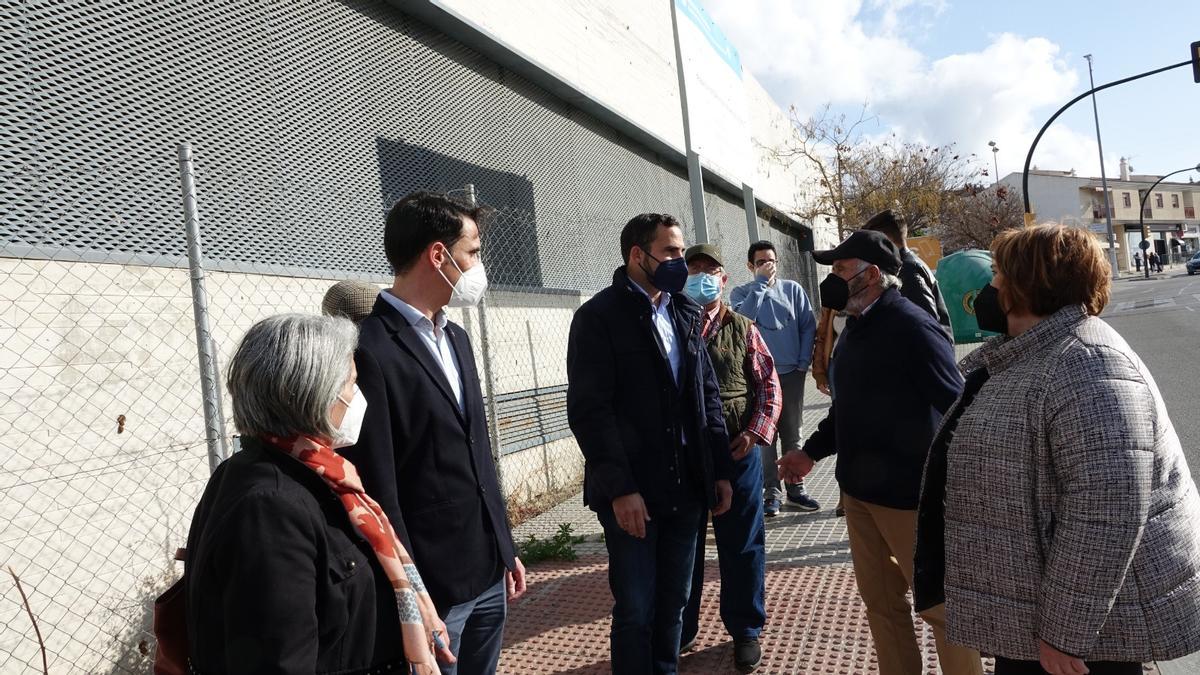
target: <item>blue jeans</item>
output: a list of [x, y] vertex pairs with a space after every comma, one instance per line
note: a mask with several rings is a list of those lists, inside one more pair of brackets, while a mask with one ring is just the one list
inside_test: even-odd
[[474, 599], [461, 604], [452, 606], [442, 618], [446, 625], [450, 640], [449, 647], [458, 660], [455, 664], [438, 664], [443, 675], [490, 675], [496, 672], [501, 649], [507, 606], [505, 579], [502, 573], [500, 580]]
[[[765, 530], [763, 516], [763, 501], [760, 495], [762, 469], [760, 455], [760, 448], [756, 446], [741, 460], [736, 463], [732, 486], [732, 498], [730, 511], [712, 519], [720, 571], [720, 616], [729, 635], [736, 641], [757, 638], [765, 623]], [[684, 613], [682, 639], [685, 643], [697, 634], [703, 583], [704, 549], [707, 532], [707, 517], [698, 530], [697, 545], [690, 597]]]
[[678, 505], [670, 513], [654, 513], [646, 524], [646, 537], [639, 540], [619, 527], [610, 508], [597, 512], [604, 530], [609, 557], [609, 581], [614, 600], [612, 630], [610, 640], [613, 675], [674, 674], [677, 669], [683, 610], [688, 598], [696, 544], [695, 532], [705, 512], [702, 504], [697, 501]]

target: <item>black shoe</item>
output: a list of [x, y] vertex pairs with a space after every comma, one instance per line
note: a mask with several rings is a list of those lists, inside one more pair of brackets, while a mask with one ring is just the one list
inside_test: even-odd
[[684, 640], [681, 645], [679, 651], [681, 655], [694, 649], [696, 644], [697, 636], [694, 635], [689, 638]]
[[756, 638], [751, 638], [746, 640], [735, 641], [734, 650], [735, 666], [740, 673], [752, 673], [758, 668], [761, 663], [762, 657], [760, 645]]
[[818, 502], [808, 495], [803, 484], [786, 485], [786, 494], [788, 503], [805, 512], [813, 512], [819, 510], [820, 506]]
[[839, 504], [835, 510], [835, 516], [840, 517], [845, 517], [845, 512], [843, 507]]

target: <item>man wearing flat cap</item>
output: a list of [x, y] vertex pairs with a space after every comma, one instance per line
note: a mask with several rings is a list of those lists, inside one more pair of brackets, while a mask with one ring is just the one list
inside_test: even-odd
[[[833, 399], [829, 413], [799, 451], [789, 452], [778, 464], [785, 479], [807, 475], [815, 461], [837, 454], [836, 476], [840, 486], [857, 586], [867, 610], [881, 675], [917, 675], [925, 671], [906, 596], [913, 579], [915, 530], [920, 483], [927, 452], [941, 418], [958, 397], [963, 381], [955, 362], [953, 348], [935, 317], [899, 295], [900, 251], [882, 232], [858, 230], [834, 249], [813, 253], [816, 262], [832, 266], [832, 272], [820, 285], [822, 305], [850, 315], [831, 361], [829, 376]], [[969, 675], [983, 673], [978, 652], [946, 642], [944, 604], [920, 614], [933, 629], [942, 672]]]
[[[765, 532], [763, 516], [761, 447], [771, 444], [782, 409], [782, 390], [769, 349], [753, 322], [733, 311], [721, 298], [729, 278], [720, 251], [714, 244], [697, 244], [687, 249], [684, 254], [689, 274], [684, 293], [701, 307], [701, 335], [708, 352], [717, 381], [733, 465], [731, 510], [712, 518], [720, 570], [720, 618], [734, 642], [735, 667], [742, 673], [754, 672], [761, 662], [760, 634], [765, 622]], [[698, 632], [708, 520], [704, 518], [698, 530], [691, 593], [683, 614], [682, 652], [693, 647]]]

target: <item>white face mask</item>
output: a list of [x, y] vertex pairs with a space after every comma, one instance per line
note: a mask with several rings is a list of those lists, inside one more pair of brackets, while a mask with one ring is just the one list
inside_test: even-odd
[[454, 259], [450, 256], [450, 261], [460, 273], [460, 278], [456, 284], [451, 284], [448, 278], [438, 269], [439, 273], [452, 288], [452, 293], [448, 307], [472, 307], [478, 305], [488, 287], [488, 282], [485, 269], [482, 261], [478, 262], [465, 272], [459, 267]]
[[338, 400], [348, 406], [341, 423], [335, 432], [332, 441], [332, 447], [336, 449], [352, 446], [358, 442], [368, 402], [356, 383], [352, 399], [347, 401], [339, 395]]

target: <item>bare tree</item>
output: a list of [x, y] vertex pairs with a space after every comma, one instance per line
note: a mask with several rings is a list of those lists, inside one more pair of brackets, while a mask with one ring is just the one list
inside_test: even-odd
[[863, 144], [863, 126], [876, 118], [867, 114], [867, 104], [863, 105], [856, 117], [832, 113], [830, 104], [826, 104], [818, 114], [805, 119], [800, 118], [794, 106], [790, 108], [792, 137], [781, 147], [767, 149], [781, 162], [788, 165], [799, 163], [812, 170], [817, 180], [816, 194], [810, 194], [807, 203], [792, 213], [801, 220], [811, 223], [820, 218], [837, 222], [840, 237], [853, 227], [846, 226], [845, 207], [849, 175], [855, 162], [855, 156]]
[[876, 119], [864, 104], [856, 116], [834, 115], [828, 103], [819, 113], [805, 120], [798, 119], [794, 106], [791, 110], [793, 137], [780, 148], [769, 149], [779, 161], [788, 164], [800, 163], [811, 170], [816, 180], [815, 191], [804, 205], [792, 213], [810, 224], [820, 218], [836, 221], [840, 239], [880, 211], [891, 208], [900, 211], [907, 220], [912, 234], [920, 235], [947, 212], [957, 193], [969, 185], [981, 173], [973, 155], [958, 155], [953, 145], [939, 146], [902, 142], [894, 135], [878, 142], [865, 137], [864, 127]]
[[994, 237], [1002, 231], [1021, 227], [1024, 222], [1022, 192], [1004, 185], [987, 186], [971, 185], [959, 191], [933, 230], [940, 240], [946, 253], [969, 248], [989, 248]]

